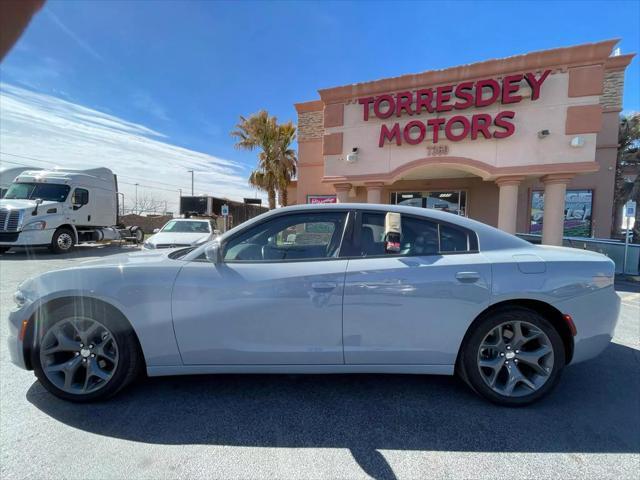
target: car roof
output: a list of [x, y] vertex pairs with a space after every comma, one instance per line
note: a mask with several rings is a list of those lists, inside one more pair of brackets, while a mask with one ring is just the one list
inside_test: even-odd
[[530, 243], [513, 235], [483, 223], [455, 214], [432, 209], [419, 207], [387, 204], [355, 203], [336, 203], [334, 204], [306, 204], [283, 207], [271, 210], [235, 227], [224, 234], [222, 240], [226, 237], [255, 223], [265, 220], [271, 216], [292, 213], [299, 213], [313, 211], [350, 210], [395, 212], [408, 215], [424, 217], [426, 219], [453, 224], [472, 230], [477, 233], [480, 251], [514, 248], [531, 247]]

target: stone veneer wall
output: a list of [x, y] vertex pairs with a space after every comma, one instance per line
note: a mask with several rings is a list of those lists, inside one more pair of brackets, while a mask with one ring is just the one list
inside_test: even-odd
[[622, 109], [622, 97], [624, 85], [624, 70], [619, 71], [613, 71], [605, 72], [604, 85], [604, 89], [600, 101], [601, 105], [606, 109]]
[[307, 140], [320, 139], [324, 136], [323, 117], [323, 111], [311, 111], [309, 112], [302, 112], [298, 114], [298, 140]]

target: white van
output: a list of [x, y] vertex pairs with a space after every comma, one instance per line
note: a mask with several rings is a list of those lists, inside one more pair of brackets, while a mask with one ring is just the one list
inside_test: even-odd
[[114, 227], [118, 222], [118, 203], [117, 180], [112, 171], [106, 168], [96, 168], [84, 170], [61, 169], [32, 171], [24, 171], [17, 176], [0, 201], [0, 253], [4, 253], [12, 247], [49, 246], [54, 253], [62, 253], [70, 251], [77, 243], [119, 239], [127, 239], [142, 242], [144, 234], [137, 226], [125, 229]]

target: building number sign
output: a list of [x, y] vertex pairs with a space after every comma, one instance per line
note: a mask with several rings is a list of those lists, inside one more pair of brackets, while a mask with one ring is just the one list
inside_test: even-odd
[[448, 155], [449, 153], [449, 146], [447, 145], [429, 145], [428, 147], [427, 145], [427, 150], [428, 156], [441, 156]]

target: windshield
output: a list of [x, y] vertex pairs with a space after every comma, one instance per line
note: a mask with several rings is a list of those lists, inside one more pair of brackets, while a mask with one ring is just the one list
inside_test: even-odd
[[36, 183], [14, 183], [9, 188], [4, 197], [6, 199], [41, 199], [46, 201], [65, 202], [71, 187], [67, 185]]
[[210, 233], [210, 226], [208, 222], [198, 221], [170, 221], [162, 228], [161, 232], [188, 233]]

